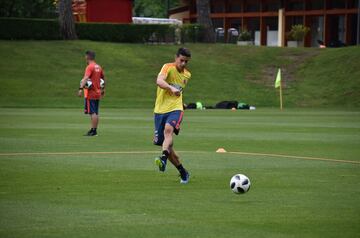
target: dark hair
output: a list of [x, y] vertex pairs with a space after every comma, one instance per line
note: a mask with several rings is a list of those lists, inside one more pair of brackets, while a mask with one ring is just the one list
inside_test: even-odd
[[191, 57], [191, 53], [189, 49], [181, 47], [182, 48], [179, 48], [176, 54], [179, 58], [180, 55], [185, 56], [190, 58]]
[[85, 52], [85, 53], [88, 57], [90, 60], [94, 60], [95, 58], [95, 52], [93, 51], [88, 50], [88, 51]]

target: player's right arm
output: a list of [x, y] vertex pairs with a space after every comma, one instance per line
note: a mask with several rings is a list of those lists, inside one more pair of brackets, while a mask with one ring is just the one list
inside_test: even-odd
[[174, 95], [179, 96], [180, 96], [181, 93], [180, 90], [172, 86], [166, 82], [166, 79], [168, 75], [168, 68], [164, 65], [162, 69], [157, 78], [156, 82], [157, 86], [158, 86], [163, 89], [168, 90], [174, 94]]
[[90, 77], [92, 73], [92, 68], [89, 66], [87, 66], [85, 71], [84, 76], [81, 81], [80, 84], [79, 90], [78, 92], [78, 96], [80, 97], [82, 96], [82, 92], [84, 87], [86, 83]]
[[78, 92], [78, 96], [81, 97], [82, 96], [82, 92], [84, 88], [86, 82], [88, 78], [83, 77], [81, 81], [80, 82], [79, 91]]

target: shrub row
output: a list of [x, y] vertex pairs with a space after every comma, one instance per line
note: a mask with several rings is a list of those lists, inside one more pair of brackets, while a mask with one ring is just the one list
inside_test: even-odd
[[131, 42], [135, 43], [151, 41], [165, 41], [169, 37], [173, 37], [173, 33], [172, 28], [168, 25], [150, 25], [128, 24], [119, 24], [97, 23], [76, 23], [76, 29], [79, 39], [83, 39], [99, 41], [124, 42]]
[[[122, 42], [140, 43], [145, 42], [174, 42], [175, 38], [175, 26], [167, 25], [155, 25], [127, 24], [95, 23], [76, 23], [76, 31], [79, 39], [99, 41]], [[0, 18], [0, 39], [13, 40], [58, 40], [62, 38], [59, 32], [59, 24], [57, 20], [41, 19], [30, 19], [8, 18]], [[201, 41], [201, 28], [199, 25], [189, 24], [181, 26], [181, 37], [183, 42], [194, 42]]]
[[56, 40], [61, 39], [59, 31], [59, 24], [56, 20], [32, 19], [7, 18], [0, 18], [0, 39], [13, 40]]

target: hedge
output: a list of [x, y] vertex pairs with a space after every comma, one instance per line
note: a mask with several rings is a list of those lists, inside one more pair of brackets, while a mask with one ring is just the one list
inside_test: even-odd
[[[175, 30], [176, 26], [170, 25], [160, 25], [122, 24], [100, 23], [76, 23], [76, 30], [79, 39], [99, 41], [122, 42], [140, 43], [145, 42], [174, 42], [175, 38]], [[59, 24], [57, 20], [41, 19], [0, 18], [0, 39], [13, 40], [58, 40], [62, 39], [59, 30]], [[188, 24], [181, 26], [181, 35], [182, 41], [201, 41], [201, 28], [199, 25]]]
[[130, 42], [135, 43], [153, 41], [173, 41], [174, 35], [174, 31], [170, 25], [151, 25], [129, 24], [120, 24], [98, 23], [76, 23], [76, 29], [79, 39], [83, 39], [99, 41], [124, 42]]
[[197, 24], [183, 24], [181, 28], [181, 36], [182, 42], [202, 42], [204, 37], [204, 29], [201, 25]]
[[13, 40], [57, 40], [61, 39], [59, 31], [59, 24], [57, 20], [31, 19], [7, 18], [0, 18], [0, 39]]

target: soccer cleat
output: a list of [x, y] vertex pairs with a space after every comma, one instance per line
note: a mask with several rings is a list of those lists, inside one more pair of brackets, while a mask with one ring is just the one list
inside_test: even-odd
[[90, 136], [98, 136], [97, 132], [95, 131], [93, 131]]
[[182, 184], [186, 184], [188, 183], [190, 179], [190, 175], [189, 172], [185, 171], [185, 172], [184, 174], [180, 174], [180, 183]]
[[96, 131], [91, 129], [92, 130], [90, 130], [83, 136], [97, 136], [97, 132]]
[[164, 172], [165, 172], [166, 166], [166, 161], [163, 161], [160, 157], [156, 157], [155, 160], [155, 164], [158, 166], [159, 170], [159, 171]]
[[85, 136], [90, 136], [92, 132], [92, 129], [91, 129], [85, 134], [83, 135]]

